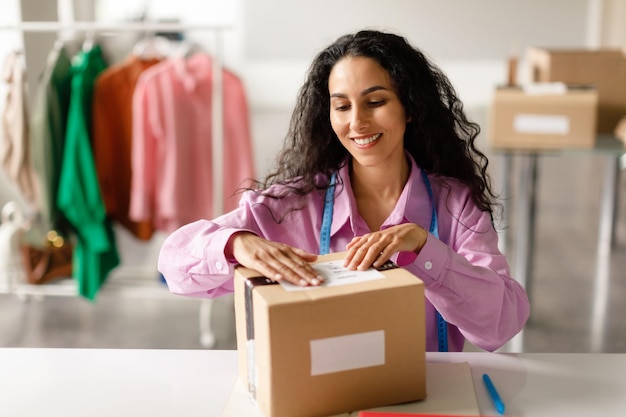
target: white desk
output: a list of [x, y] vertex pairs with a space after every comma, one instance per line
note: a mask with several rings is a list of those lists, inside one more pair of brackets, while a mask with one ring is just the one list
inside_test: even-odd
[[[15, 417], [37, 416], [58, 417], [99, 417], [150, 416], [220, 417], [237, 377], [237, 357], [235, 351], [189, 350], [111, 350], [89, 349], [24, 349], [0, 348], [0, 415]], [[470, 362], [478, 402], [483, 415], [496, 415], [481, 382], [481, 373], [488, 372], [494, 381], [507, 407], [507, 415], [530, 417], [587, 417], [591, 415], [625, 415], [626, 409], [626, 354], [501, 354], [477, 352], [461, 353], [428, 353], [427, 360], [438, 362]]]

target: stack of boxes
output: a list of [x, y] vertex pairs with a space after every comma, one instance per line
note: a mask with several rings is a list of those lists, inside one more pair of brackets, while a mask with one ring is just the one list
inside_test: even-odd
[[530, 71], [531, 81], [537, 83], [562, 83], [563, 89], [553, 88], [555, 84], [540, 84], [549, 88], [529, 90], [521, 86], [512, 85], [497, 88], [493, 99], [489, 137], [492, 147], [503, 149], [540, 149], [593, 148], [598, 134], [615, 135], [620, 119], [626, 115], [626, 51], [619, 49], [599, 49], [593, 50], [530, 48], [526, 54], [526, 63]]

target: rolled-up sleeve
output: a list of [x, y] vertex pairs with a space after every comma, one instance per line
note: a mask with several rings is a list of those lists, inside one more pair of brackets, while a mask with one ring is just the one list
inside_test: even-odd
[[[253, 191], [244, 192], [237, 208], [213, 220], [199, 220], [181, 227], [168, 236], [160, 249], [157, 265], [158, 269], [163, 275], [171, 292], [180, 295], [213, 298], [234, 292], [233, 279], [236, 262], [226, 257], [224, 251], [230, 237], [235, 233], [243, 231], [250, 232], [269, 240], [281, 242], [310, 251], [318, 247], [317, 235], [314, 231], [321, 216], [319, 201], [311, 201], [314, 197], [304, 202], [267, 198]], [[289, 207], [302, 203], [302, 209], [295, 211]]]
[[[207, 220], [200, 220], [184, 226], [167, 237], [160, 251], [158, 259], [158, 269], [163, 275], [171, 292], [175, 294], [208, 298], [212, 298], [233, 292], [232, 278], [235, 265], [224, 256], [223, 249], [231, 235], [238, 229], [226, 228], [221, 228], [216, 224]], [[222, 251], [216, 250], [210, 248], [222, 248]]]

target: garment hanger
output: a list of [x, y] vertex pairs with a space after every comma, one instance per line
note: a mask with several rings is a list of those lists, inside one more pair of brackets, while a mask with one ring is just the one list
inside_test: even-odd
[[143, 38], [138, 41], [133, 48], [132, 54], [142, 59], [161, 59], [169, 56], [172, 47], [169, 40], [162, 36], [157, 36], [153, 34], [145, 34]]
[[181, 58], [187, 58], [200, 50], [200, 46], [196, 43], [186, 39], [183, 39], [179, 41], [173, 42], [173, 46], [171, 56]]
[[95, 32], [92, 30], [88, 30], [85, 35], [85, 38], [82, 44], [82, 51], [86, 52], [90, 51], [93, 47], [95, 43]]

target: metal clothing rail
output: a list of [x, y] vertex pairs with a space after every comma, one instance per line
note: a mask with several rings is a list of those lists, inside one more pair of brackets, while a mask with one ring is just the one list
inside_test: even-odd
[[212, 177], [214, 217], [223, 213], [224, 208], [223, 187], [223, 99], [222, 58], [223, 50], [222, 45], [223, 41], [222, 32], [231, 29], [231, 25], [172, 22], [112, 22], [78, 21], [67, 22], [55, 21], [23, 21], [16, 24], [0, 25], [0, 30], [7, 30], [27, 32], [58, 32], [64, 30], [73, 30], [90, 34], [112, 32], [140, 32], [203, 31], [212, 32], [214, 36], [213, 55], [212, 53], [213, 73], [212, 103], [216, 104], [212, 108], [212, 161], [213, 173]]
[[[0, 25], [0, 31], [39, 32], [60, 32], [64, 30], [71, 30], [91, 35], [96, 33], [119, 32], [136, 32], [140, 33], [197, 31], [212, 32], [214, 42], [212, 56], [212, 144], [212, 175], [214, 216], [222, 214], [224, 209], [223, 186], [223, 128], [223, 62], [222, 33], [232, 27], [228, 25], [203, 24], [176, 22], [106, 22], [84, 21], [63, 22], [59, 21], [23, 21], [16, 24]], [[77, 294], [75, 283], [68, 282], [58, 285], [38, 285], [0, 286], [0, 293], [17, 293], [21, 298], [31, 296], [38, 299], [48, 296], [71, 296]], [[105, 289], [120, 295], [156, 297], [169, 294], [161, 283], [155, 281], [154, 285], [147, 285], [143, 282], [131, 283], [123, 281], [118, 285], [110, 285]], [[200, 344], [210, 349], [215, 343], [215, 337], [210, 327], [212, 304], [211, 299], [203, 300], [199, 314]]]
[[152, 31], [156, 32], [179, 31], [222, 31], [231, 29], [231, 25], [213, 25], [177, 22], [108, 22], [86, 21], [60, 22], [62, 21], [24, 21], [16, 24], [6, 24], [0, 25], [0, 30], [15, 30], [29, 32], [52, 32], [60, 30], [68, 29], [87, 32], [133, 32]]

